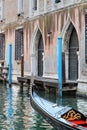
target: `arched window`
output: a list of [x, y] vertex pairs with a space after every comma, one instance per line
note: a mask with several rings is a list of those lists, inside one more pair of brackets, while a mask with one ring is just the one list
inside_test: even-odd
[[69, 45], [69, 80], [77, 80], [78, 78], [78, 57], [77, 53], [79, 50], [78, 38], [75, 28], [73, 28], [70, 38]]
[[43, 76], [43, 54], [44, 52], [43, 39], [41, 34], [39, 41], [38, 48], [38, 76]]

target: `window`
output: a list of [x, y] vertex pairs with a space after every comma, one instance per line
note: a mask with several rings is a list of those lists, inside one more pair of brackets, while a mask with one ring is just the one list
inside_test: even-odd
[[37, 10], [37, 0], [34, 0], [34, 10]]
[[23, 12], [23, 0], [18, 0], [18, 14], [24, 13]]
[[0, 60], [5, 60], [5, 34], [1, 33], [0, 36]]
[[57, 3], [61, 2], [61, 0], [55, 0], [55, 3]]
[[87, 14], [85, 14], [85, 61], [87, 64]]
[[21, 55], [24, 54], [24, 49], [23, 36], [23, 29], [19, 29], [15, 31], [15, 60], [21, 60]]
[[0, 20], [3, 20], [5, 16], [5, 0], [1, 0], [0, 5]]

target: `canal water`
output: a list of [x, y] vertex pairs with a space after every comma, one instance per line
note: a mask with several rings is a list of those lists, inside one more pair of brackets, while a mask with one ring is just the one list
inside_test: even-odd
[[[13, 85], [9, 89], [9, 86], [8, 85], [0, 84], [0, 130], [55, 130], [55, 128], [54, 128], [48, 123], [47, 122], [41, 115], [32, 108], [30, 104], [30, 100], [29, 93], [26, 87], [25, 88], [24, 86], [22, 91], [19, 86]], [[63, 105], [73, 106], [75, 108], [79, 110], [85, 114], [87, 115], [87, 100], [85, 99], [69, 96], [64, 96], [63, 99]], [[39, 92], [40, 95], [46, 99], [51, 101], [52, 102], [56, 103], [56, 99], [55, 94], [51, 94]]]

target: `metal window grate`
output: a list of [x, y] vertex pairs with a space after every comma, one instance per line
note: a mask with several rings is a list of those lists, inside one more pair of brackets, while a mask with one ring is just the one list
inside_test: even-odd
[[0, 37], [0, 60], [4, 60], [5, 58], [5, 34], [2, 34], [1, 32]]
[[24, 48], [23, 37], [23, 29], [19, 29], [15, 31], [15, 60], [21, 60], [21, 56], [24, 52]]
[[85, 14], [85, 61], [87, 64], [87, 14]]
[[77, 53], [79, 50], [78, 38], [75, 28], [73, 28], [70, 38], [69, 45], [69, 80], [77, 80], [78, 78], [78, 57]]
[[39, 40], [38, 47], [38, 76], [43, 76], [43, 57], [44, 49], [42, 35]]

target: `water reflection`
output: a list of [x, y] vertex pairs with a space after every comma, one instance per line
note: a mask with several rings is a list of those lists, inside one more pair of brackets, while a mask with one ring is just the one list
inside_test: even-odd
[[7, 113], [5, 109], [5, 108], [8, 109], [7, 106], [8, 99], [6, 98], [5, 100], [6, 91], [4, 91], [4, 85], [0, 84], [0, 130], [4, 129], [3, 130], [6, 128], [5, 125], [6, 123], [8, 126], [7, 119], [8, 121]]
[[9, 102], [8, 110], [8, 114], [9, 120], [10, 130], [13, 130], [13, 110], [14, 112], [13, 108], [12, 97], [12, 86], [10, 86], [9, 89], [9, 99], [8, 104]]
[[87, 115], [87, 99], [78, 98], [77, 103], [77, 107], [80, 111], [86, 115]]
[[[15, 105], [14, 103], [15, 110], [14, 121], [14, 125], [16, 130], [28, 130], [29, 127], [32, 126], [32, 122], [30, 123], [32, 116], [32, 109], [30, 105], [29, 99], [29, 95], [27, 90], [28, 89], [24, 87], [24, 89], [20, 89], [20, 88], [16, 91], [16, 95], [17, 97], [15, 99]], [[15, 95], [15, 89], [13, 89], [14, 93]], [[13, 87], [15, 88], [18, 86], [14, 87], [16, 86]], [[13, 97], [15, 96], [14, 94]]]
[[33, 122], [34, 120], [32, 127], [31, 126], [29, 130], [55, 130], [51, 125], [47, 123], [45, 119], [37, 112], [34, 111], [34, 115]]
[[[0, 130], [56, 130], [49, 124], [48, 124], [46, 120], [38, 113], [31, 107], [30, 102], [29, 93], [27, 88], [25, 87], [24, 86], [22, 91], [19, 86], [13, 85], [11, 86], [13, 87], [9, 87], [6, 85], [0, 84]], [[64, 96], [63, 94], [63, 101], [62, 99], [63, 105], [67, 105], [75, 108], [79, 110], [87, 115], [87, 99], [84, 99], [72, 96]], [[55, 93], [39, 92], [39, 95], [52, 102], [56, 103], [56, 95]]]
[[[74, 95], [63, 95], [62, 100], [62, 105], [64, 106], [68, 106], [73, 107], [73, 108], [78, 110], [83, 113], [87, 115], [87, 99], [78, 97]], [[60, 104], [60, 100], [56, 97], [59, 97], [55, 95], [57, 94], [55, 93], [41, 92], [37, 92], [39, 95], [40, 96], [44, 98], [49, 101], [53, 102], [54, 103]]]

